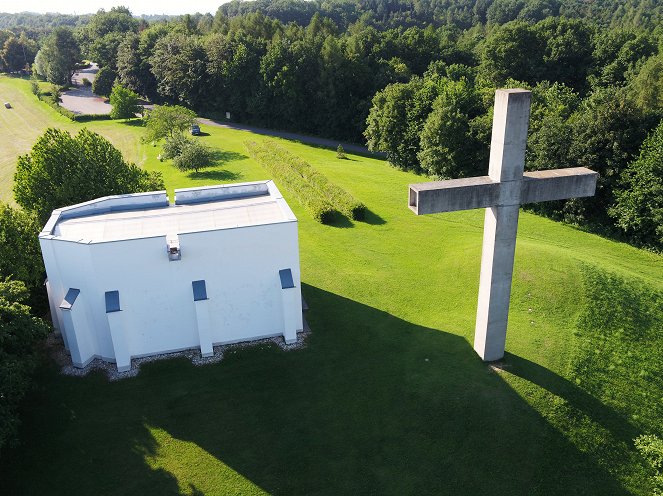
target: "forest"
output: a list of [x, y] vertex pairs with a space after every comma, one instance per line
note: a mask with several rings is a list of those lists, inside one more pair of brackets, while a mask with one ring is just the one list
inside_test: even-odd
[[486, 174], [493, 94], [497, 87], [527, 87], [534, 93], [526, 166], [528, 170], [584, 166], [601, 173], [595, 198], [555, 202], [531, 207], [534, 211], [599, 233], [658, 250], [663, 247], [663, 174], [661, 165], [663, 101], [663, 5], [653, 0], [601, 0], [589, 3], [578, 0], [329, 0], [321, 1], [281, 0], [233, 1], [221, 5], [215, 15], [197, 14], [171, 18], [135, 18], [127, 8], [118, 7], [89, 16], [0, 15], [0, 58], [5, 72], [29, 70], [54, 83], [65, 85], [80, 58], [96, 61], [101, 68], [94, 90], [107, 97], [116, 83], [155, 103], [182, 104], [207, 117], [223, 118], [229, 111], [233, 121], [368, 144], [370, 150], [383, 152], [393, 166], [442, 178]]

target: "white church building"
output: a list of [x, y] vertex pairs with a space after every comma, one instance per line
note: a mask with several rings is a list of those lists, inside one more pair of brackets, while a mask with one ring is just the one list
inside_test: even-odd
[[76, 367], [83, 367], [96, 358], [116, 363], [119, 371], [129, 370], [132, 358], [196, 348], [206, 357], [212, 354], [214, 345], [280, 336], [288, 343], [294, 342], [303, 326], [300, 279], [297, 219], [272, 181], [257, 182], [175, 190], [175, 203], [170, 203], [165, 191], [105, 197], [54, 211], [39, 237], [47, 274], [47, 287], [53, 324], [60, 333]]

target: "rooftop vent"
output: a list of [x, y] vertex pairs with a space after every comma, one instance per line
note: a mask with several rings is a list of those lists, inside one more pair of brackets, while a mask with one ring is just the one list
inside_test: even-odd
[[177, 235], [168, 235], [166, 239], [167, 243], [167, 250], [169, 261], [177, 261], [181, 259], [181, 252], [180, 247], [179, 240]]

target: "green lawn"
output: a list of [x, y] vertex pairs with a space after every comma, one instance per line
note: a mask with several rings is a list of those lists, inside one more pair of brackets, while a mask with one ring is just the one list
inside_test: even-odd
[[[287, 198], [299, 220], [303, 293], [310, 307], [308, 319], [313, 331], [304, 349], [287, 353], [268, 345], [231, 352], [220, 364], [197, 368], [183, 359], [146, 364], [137, 378], [111, 383], [98, 373], [85, 378], [63, 377], [48, 363], [40, 369], [35, 392], [26, 401], [20, 447], [5, 453], [0, 468], [0, 489], [5, 494], [193, 494], [325, 494], [441, 494], [568, 495], [649, 494], [648, 473], [631, 442], [639, 433], [663, 434], [663, 336], [663, 258], [526, 213], [521, 214], [506, 357], [502, 372], [481, 363], [471, 348], [480, 264], [483, 211], [416, 217], [407, 208], [407, 184], [426, 179], [392, 169], [384, 161], [349, 155], [350, 160], [337, 160], [334, 151], [280, 141], [369, 207], [368, 221], [326, 226], [315, 223], [294, 199]], [[115, 142], [130, 160], [163, 173], [168, 189], [214, 183], [268, 179], [267, 173], [247, 156], [243, 141], [265, 139], [249, 133], [202, 126], [204, 141], [227, 152], [221, 164], [198, 174], [185, 174], [155, 159], [160, 149], [139, 143], [140, 127], [117, 122], [94, 122], [87, 125]], [[0, 120], [0, 192], [8, 200], [14, 155], [28, 151], [32, 140], [47, 124], [78, 129], [29, 94], [27, 81], [0, 78], [0, 100], [11, 98], [25, 108], [15, 108], [22, 120], [41, 119], [20, 144], [6, 138], [12, 121]]]

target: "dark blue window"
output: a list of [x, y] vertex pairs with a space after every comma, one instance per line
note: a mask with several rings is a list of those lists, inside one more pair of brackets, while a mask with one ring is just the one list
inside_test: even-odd
[[63, 309], [70, 310], [78, 296], [81, 290], [74, 288], [69, 288], [69, 289], [62, 302], [59, 308]]
[[111, 291], [105, 292], [106, 313], [108, 313], [120, 311], [119, 291], [115, 290], [116, 291]]
[[206, 284], [204, 280], [200, 280], [196, 281], [192, 281], [192, 285], [194, 301], [207, 300]]
[[279, 270], [279, 274], [281, 282], [282, 289], [295, 288], [292, 273], [290, 268]]

